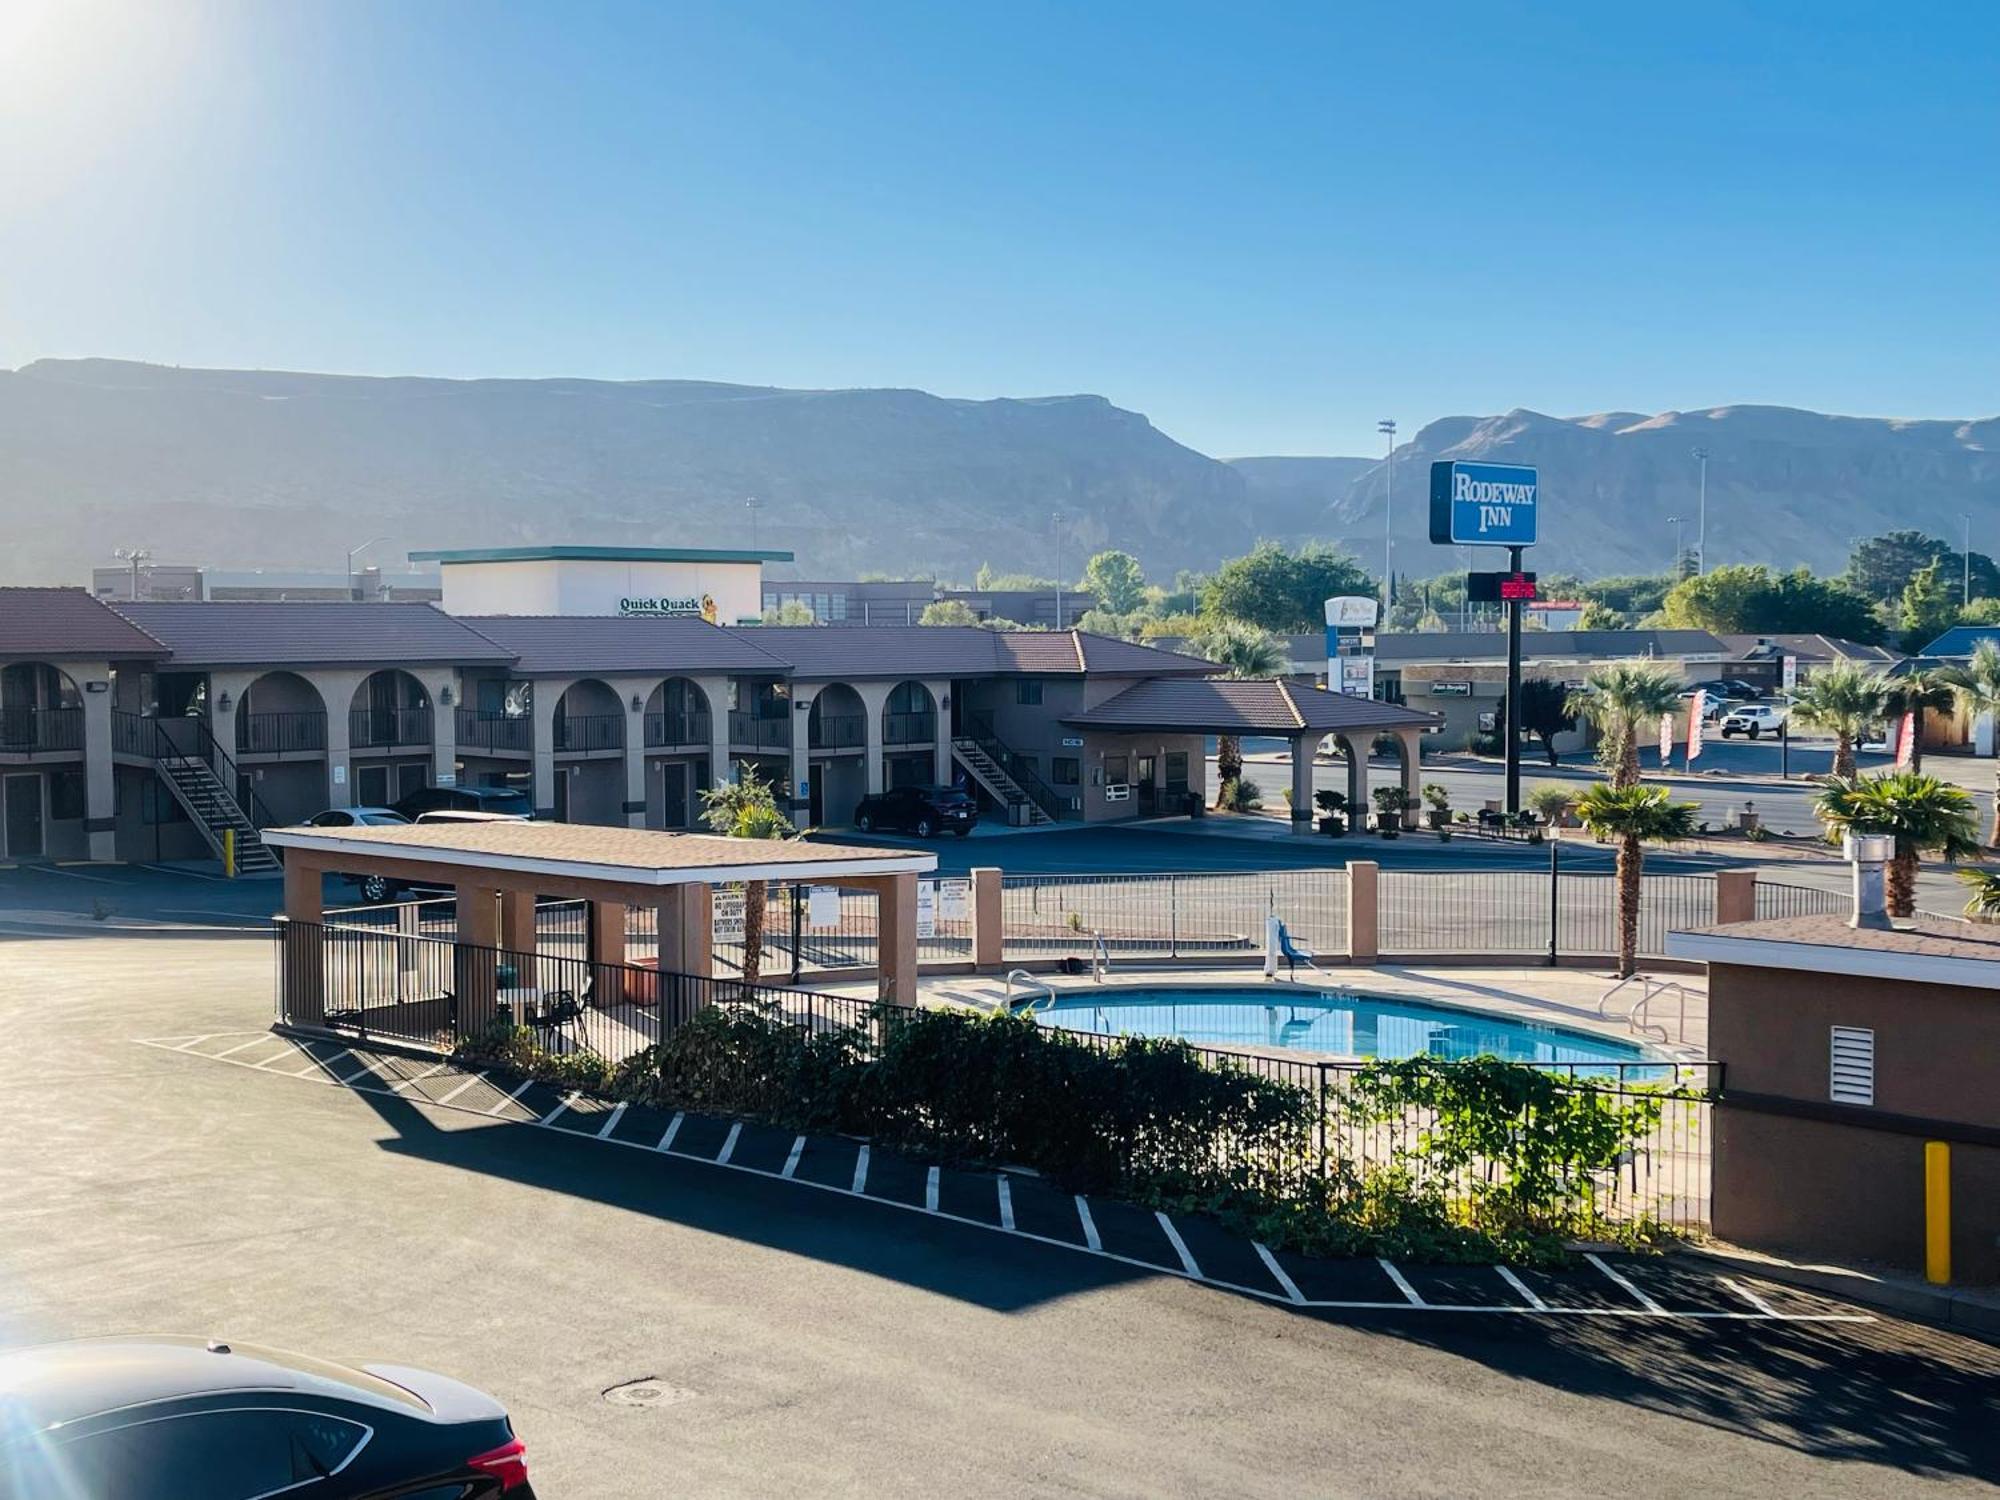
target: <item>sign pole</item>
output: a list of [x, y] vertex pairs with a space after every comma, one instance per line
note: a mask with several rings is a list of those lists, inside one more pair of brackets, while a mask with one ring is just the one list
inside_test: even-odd
[[[1520, 812], [1520, 708], [1523, 605], [1519, 597], [1508, 600], [1508, 658], [1504, 729], [1505, 781], [1505, 810], [1511, 816]], [[1509, 550], [1510, 570], [1517, 573], [1522, 570], [1523, 548], [1513, 545]]]

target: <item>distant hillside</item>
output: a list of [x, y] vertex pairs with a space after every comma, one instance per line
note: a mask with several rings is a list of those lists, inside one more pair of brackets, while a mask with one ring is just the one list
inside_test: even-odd
[[[1089, 395], [965, 402], [908, 390], [801, 391], [692, 381], [448, 380], [182, 369], [102, 360], [42, 361], [0, 376], [0, 519], [11, 527], [0, 582], [81, 580], [118, 545], [148, 546], [159, 558], [227, 566], [339, 567], [349, 546], [383, 535], [378, 560], [412, 547], [568, 542], [740, 545], [750, 538], [796, 551], [800, 573], [933, 570], [968, 578], [979, 564], [1044, 573], [1053, 563], [1049, 513], [1062, 511], [1067, 565], [1108, 544], [1132, 549], [1156, 577], [1211, 565], [1263, 536], [1292, 540], [1380, 535], [1385, 466], [1367, 458], [1255, 457], [1219, 462], [1171, 440], [1141, 416]], [[1695, 445], [1710, 448], [1710, 560], [1839, 566], [1851, 536], [1913, 525], [1955, 539], [1960, 512], [2000, 516], [2000, 423], [1846, 419], [1769, 406], [1657, 415], [1451, 417], [1429, 424], [1395, 456], [1397, 568], [1432, 573], [1454, 561], [1424, 541], [1428, 462], [1438, 456], [1538, 463], [1544, 475], [1545, 539], [1535, 565], [1606, 572], [1665, 568], [1674, 547], [1669, 515], [1695, 516]]]
[[[1961, 513], [1974, 515], [1975, 541], [1993, 545], [1992, 522], [2000, 517], [2000, 421], [1922, 421], [1831, 416], [1783, 407], [1741, 406], [1647, 416], [1622, 411], [1564, 420], [1520, 409], [1498, 417], [1450, 417], [1429, 424], [1395, 454], [1396, 567], [1418, 574], [1440, 571], [1446, 551], [1427, 541], [1428, 470], [1434, 458], [1456, 458], [1534, 464], [1542, 471], [1543, 542], [1532, 554], [1535, 567], [1593, 572], [1663, 571], [1672, 561], [1675, 542], [1670, 516], [1684, 516], [1687, 546], [1695, 542], [1699, 472], [1693, 449], [1708, 449], [1708, 548], [1710, 563], [1755, 562], [1836, 571], [1844, 565], [1852, 538], [1911, 526], [1951, 540], [1961, 536]], [[1341, 534], [1380, 532], [1386, 487], [1385, 465], [1377, 462], [1334, 506]]]
[[448, 380], [179, 369], [102, 360], [42, 361], [0, 376], [0, 513], [15, 538], [0, 567], [6, 581], [80, 579], [117, 544], [149, 545], [159, 557], [232, 565], [341, 566], [346, 548], [382, 533], [384, 549], [559, 541], [742, 546], [752, 531], [751, 496], [759, 541], [796, 551], [802, 571], [824, 575], [927, 567], [968, 578], [980, 563], [1044, 572], [1053, 563], [1049, 514], [1062, 511], [1067, 563], [1109, 543], [1128, 547], [1158, 572], [1207, 563], [1237, 539], [1216, 520], [1243, 512], [1248, 491], [1238, 471], [1170, 440], [1140, 416], [1091, 395], [984, 401], [949, 400], [910, 390], [799, 391], [687, 381]]

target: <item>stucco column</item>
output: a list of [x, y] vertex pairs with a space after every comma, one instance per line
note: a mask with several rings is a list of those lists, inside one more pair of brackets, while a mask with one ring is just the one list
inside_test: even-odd
[[1413, 829], [1420, 826], [1418, 811], [1421, 788], [1421, 732], [1416, 729], [1403, 729], [1395, 732], [1402, 746], [1401, 784], [1405, 796], [1404, 827]]
[[1349, 955], [1352, 962], [1359, 964], [1373, 964], [1379, 956], [1379, 918], [1378, 887], [1379, 865], [1371, 861], [1352, 861], [1346, 866]]
[[879, 683], [852, 684], [863, 706], [865, 789], [868, 794], [879, 794], [886, 789], [884, 713], [892, 685]]
[[280, 1019], [295, 1025], [316, 1026], [324, 1023], [323, 935], [322, 871], [303, 850], [289, 850], [283, 866], [283, 889], [286, 922], [281, 935], [280, 996]]
[[1714, 919], [1717, 925], [1752, 921], [1756, 920], [1756, 895], [1757, 873], [1754, 869], [1718, 870], [1715, 877], [1716, 910]]
[[1291, 803], [1290, 814], [1291, 830], [1294, 835], [1308, 836], [1313, 832], [1314, 805], [1313, 800], [1313, 753], [1320, 735], [1293, 736], [1291, 743], [1292, 760], [1291, 775]]
[[1004, 936], [1003, 871], [997, 867], [975, 867], [970, 872], [972, 913], [972, 947], [975, 966], [983, 970], [998, 969], [1003, 962]]
[[114, 697], [109, 663], [94, 662], [73, 666], [70, 670], [82, 693], [86, 848], [89, 859], [109, 861], [116, 858], [115, 780], [112, 735]]
[[462, 883], [456, 887], [456, 941], [454, 946], [455, 992], [457, 999], [457, 1032], [460, 1037], [477, 1035], [491, 1024], [497, 1012], [497, 964], [492, 951], [499, 946], [499, 892], [492, 887]]
[[907, 1006], [917, 1005], [918, 946], [916, 901], [918, 877], [912, 873], [878, 877], [873, 883], [878, 895], [878, 998]]
[[[208, 682], [209, 728], [216, 752], [210, 766], [233, 799], [238, 796], [238, 789], [225, 767], [238, 753], [236, 725], [238, 714], [244, 711], [247, 691], [260, 673], [246, 671], [210, 672]], [[228, 707], [223, 707], [226, 696]]]
[[516, 953], [534, 953], [537, 947], [536, 903], [534, 893], [526, 891], [506, 890], [500, 896], [500, 923], [499, 946]]
[[1370, 811], [1367, 757], [1350, 736], [1340, 735], [1336, 739], [1347, 755], [1347, 797], [1350, 809], [1350, 831], [1357, 832], [1365, 829]]
[[624, 989], [626, 953], [626, 905], [620, 902], [593, 899], [587, 905], [587, 929], [588, 955], [593, 967], [592, 1005], [601, 1007], [622, 1002], [625, 998]]
[[712, 893], [708, 884], [696, 883], [665, 887], [657, 910], [659, 1019], [662, 1035], [691, 1019], [712, 996], [712, 987], [706, 982], [713, 977], [712, 936]]
[[934, 743], [934, 780], [938, 786], [950, 786], [955, 778], [955, 767], [951, 742], [951, 703], [952, 683], [947, 681], [927, 681], [925, 685], [931, 693], [936, 716], [936, 725]]
[[[455, 785], [457, 776], [456, 735], [456, 715], [463, 702], [464, 687], [454, 670], [443, 669], [430, 672], [422, 680], [432, 706], [432, 755], [431, 780], [433, 785]], [[448, 688], [452, 701], [448, 706], [443, 700]]]
[[649, 789], [646, 775], [645, 708], [657, 679], [620, 677], [607, 680], [607, 684], [619, 697], [621, 711], [625, 716], [623, 761], [625, 782], [623, 805], [626, 827], [646, 828]]
[[726, 677], [705, 677], [695, 679], [708, 702], [709, 724], [709, 787], [720, 786], [731, 780], [731, 753], [729, 693], [730, 679]]
[[810, 799], [801, 790], [810, 775], [809, 731], [812, 705], [819, 692], [819, 687], [794, 684], [791, 706], [790, 745], [787, 786], [780, 801], [787, 809], [794, 824], [803, 828], [809, 819]]
[[340, 670], [301, 673], [320, 695], [326, 715], [326, 765], [328, 805], [335, 808], [351, 806], [355, 801], [351, 763], [351, 713], [354, 695], [368, 674], [360, 671]]
[[556, 707], [569, 683], [562, 679], [542, 679], [534, 681], [532, 713], [532, 798], [535, 818], [554, 819], [556, 812], [556, 769], [553, 726]]

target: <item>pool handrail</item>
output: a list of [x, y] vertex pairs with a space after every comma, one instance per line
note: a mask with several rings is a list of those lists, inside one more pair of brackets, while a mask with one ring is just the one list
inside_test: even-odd
[[1009, 1013], [1014, 1013], [1017, 1008], [1013, 999], [1014, 982], [1018, 978], [1029, 992], [1028, 998], [1023, 1001], [1020, 1008], [1031, 1011], [1035, 1008], [1037, 997], [1033, 991], [1039, 990], [1042, 1003], [1046, 1006], [1053, 1006], [1056, 998], [1056, 990], [1044, 981], [1039, 981], [1025, 969], [1017, 968], [1006, 973], [1004, 1002]]

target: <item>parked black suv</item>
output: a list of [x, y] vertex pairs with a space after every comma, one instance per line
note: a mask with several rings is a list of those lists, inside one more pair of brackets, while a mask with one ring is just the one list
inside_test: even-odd
[[927, 785], [911, 785], [864, 797], [855, 810], [854, 825], [858, 831], [891, 830], [911, 832], [926, 839], [947, 830], [961, 837], [969, 836], [978, 815], [974, 798], [960, 789]]
[[517, 788], [469, 786], [428, 786], [407, 794], [392, 804], [393, 810], [414, 821], [420, 814], [436, 811], [473, 811], [508, 815], [526, 818], [533, 815], [532, 801], [527, 793]]

